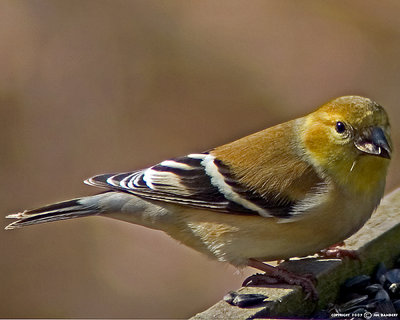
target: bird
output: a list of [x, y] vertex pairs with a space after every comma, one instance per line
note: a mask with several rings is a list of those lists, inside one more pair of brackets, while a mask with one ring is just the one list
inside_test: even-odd
[[264, 262], [308, 256], [340, 243], [361, 228], [370, 217], [379, 204], [384, 192], [387, 172], [392, 154], [392, 145], [388, 115], [382, 106], [369, 98], [353, 95], [334, 98], [307, 115], [271, 127], [207, 151], [170, 159], [144, 169], [127, 172], [96, 175], [86, 180], [86, 184], [104, 189], [102, 193], [72, 199], [9, 215], [6, 218], [18, 219], [4, 228], [8, 230], [41, 223], [97, 215], [112, 218], [162, 231], [182, 243], [216, 260], [229, 263], [239, 268], [250, 266], [265, 272], [266, 277], [273, 276], [285, 282], [303, 287], [308, 296], [319, 297], [312, 279], [270, 265]]

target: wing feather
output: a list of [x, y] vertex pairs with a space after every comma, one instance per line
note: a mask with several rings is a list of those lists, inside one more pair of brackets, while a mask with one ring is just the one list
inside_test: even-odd
[[161, 201], [179, 204], [197, 208], [205, 208], [216, 211], [228, 213], [258, 215], [269, 217], [291, 218], [290, 213], [296, 203], [287, 199], [279, 198], [275, 195], [262, 196], [252, 191], [248, 190], [236, 180], [228, 166], [224, 164], [209, 153], [199, 153], [164, 161], [156, 165], [146, 169], [129, 172], [112, 174], [103, 174], [92, 177], [84, 182], [90, 185], [130, 193], [146, 199]]

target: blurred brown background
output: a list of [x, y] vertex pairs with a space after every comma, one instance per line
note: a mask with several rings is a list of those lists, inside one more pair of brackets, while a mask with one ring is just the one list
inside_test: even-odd
[[[180, 1], [0, 0], [0, 211], [2, 215], [68, 198], [98, 192], [81, 181], [94, 174], [142, 168], [168, 158], [204, 150], [311, 111], [324, 102], [339, 95], [354, 94], [366, 95], [384, 105], [391, 117], [395, 146], [399, 150], [400, 46], [400, 4], [399, 0], [373, 1]], [[235, 268], [212, 261], [170, 239], [162, 233], [104, 218], [94, 217], [42, 225], [14, 231], [0, 231], [0, 318], [67, 317], [186, 318], [217, 302], [227, 291], [237, 288], [251, 270], [237, 273]], [[395, 155], [389, 176], [387, 192], [400, 185], [398, 159]]]

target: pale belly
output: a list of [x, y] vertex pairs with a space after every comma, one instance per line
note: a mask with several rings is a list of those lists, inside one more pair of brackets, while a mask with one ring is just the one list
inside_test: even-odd
[[374, 209], [375, 204], [366, 204], [355, 207], [351, 205], [346, 206], [342, 203], [336, 208], [330, 205], [331, 209], [319, 208], [315, 214], [311, 213], [290, 222], [282, 222], [275, 218], [268, 218], [257, 216], [248, 216], [202, 211], [186, 213], [182, 216], [185, 228], [178, 230], [166, 231], [174, 238], [193, 248], [221, 261], [226, 261], [238, 266], [246, 265], [249, 258], [253, 258], [264, 261], [270, 261], [313, 254], [320, 250], [343, 241], [358, 230], [368, 220]]
[[323, 205], [318, 206], [304, 214], [300, 214], [297, 219], [288, 221], [254, 215], [249, 216], [192, 209], [173, 205], [167, 206], [161, 206], [156, 202], [152, 202], [128, 195], [123, 195], [129, 198], [132, 203], [126, 202], [125, 206], [115, 214], [106, 214], [106, 216], [156, 229], [162, 230], [175, 239], [192, 248], [220, 261], [225, 261], [238, 266], [245, 266], [249, 258], [253, 258], [264, 261], [268, 261], [312, 254], [331, 245], [341, 242], [359, 229], [369, 218], [380, 199], [380, 195], [376, 195], [375, 199], [368, 198], [356, 200], [335, 196], [332, 201], [323, 201]]

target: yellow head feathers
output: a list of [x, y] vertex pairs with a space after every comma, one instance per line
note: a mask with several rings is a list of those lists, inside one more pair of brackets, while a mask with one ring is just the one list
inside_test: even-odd
[[300, 120], [300, 127], [301, 139], [306, 153], [315, 167], [326, 173], [341, 184], [352, 183], [354, 188], [373, 188], [372, 184], [378, 183], [385, 176], [392, 150], [389, 121], [386, 113], [382, 106], [367, 98], [356, 96], [345, 96], [332, 100], [312, 113]]

